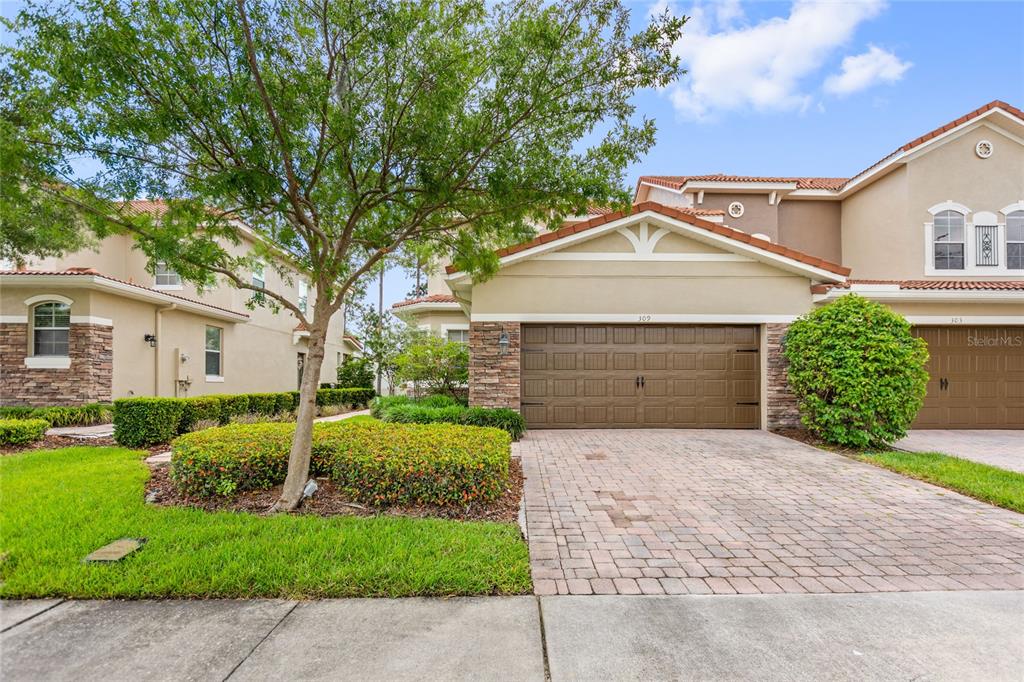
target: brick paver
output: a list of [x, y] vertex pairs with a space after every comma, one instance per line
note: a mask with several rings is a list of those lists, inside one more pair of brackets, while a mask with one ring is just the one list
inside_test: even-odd
[[535, 591], [539, 594], [794, 593], [1024, 589], [1024, 516], [767, 432], [720, 430], [553, 430], [532, 432], [513, 447], [523, 462], [528, 534]]

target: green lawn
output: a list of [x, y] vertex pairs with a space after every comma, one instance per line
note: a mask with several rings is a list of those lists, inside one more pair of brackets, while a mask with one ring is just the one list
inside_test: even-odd
[[1024, 513], [1024, 474], [939, 453], [913, 453], [893, 450], [862, 455], [861, 458], [894, 471], [947, 488], [998, 506]]
[[[455, 595], [527, 592], [531, 586], [527, 549], [515, 525], [387, 517], [256, 516], [247, 514], [146, 506], [141, 495], [148, 472], [139, 452], [119, 448], [83, 447], [23, 453], [0, 458], [0, 552], [6, 555], [0, 564], [0, 598], [59, 596], [96, 598], [187, 597], [305, 597]], [[84, 564], [81, 559], [91, 551], [119, 537], [145, 537], [149, 541], [139, 552], [115, 564]]]

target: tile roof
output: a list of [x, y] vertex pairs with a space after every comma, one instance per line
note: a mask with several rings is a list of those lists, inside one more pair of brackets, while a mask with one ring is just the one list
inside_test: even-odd
[[457, 300], [454, 296], [441, 294], [434, 294], [400, 301], [393, 304], [391, 308], [396, 308], [425, 303], [457, 303]]
[[[499, 257], [504, 257], [585, 231], [625, 217], [631, 214], [649, 211], [685, 222], [691, 225], [724, 237], [753, 246], [765, 251], [844, 276], [850, 273], [849, 268], [752, 236], [746, 233], [720, 224], [707, 221], [693, 215], [679, 208], [666, 206], [655, 202], [644, 202], [633, 205], [630, 214], [619, 211], [563, 227], [558, 230], [540, 235], [533, 240], [495, 251]], [[445, 271], [450, 274], [460, 270], [453, 266], [448, 266]]]
[[931, 291], [946, 290], [973, 291], [1024, 291], [1024, 280], [985, 281], [969, 280], [864, 280], [852, 279], [844, 282], [832, 284], [821, 284], [812, 286], [812, 292], [817, 293], [826, 293], [831, 289], [849, 289], [853, 285], [897, 285], [902, 290], [927, 290]]
[[782, 182], [795, 182], [797, 189], [818, 189], [836, 191], [842, 190], [852, 181], [864, 175], [899, 154], [908, 152], [957, 127], [994, 109], [1000, 109], [1012, 115], [1024, 120], [1024, 111], [1001, 100], [994, 100], [973, 111], [912, 140], [893, 151], [850, 178], [812, 177], [776, 177], [744, 176], [721, 174], [682, 176], [641, 176], [638, 183], [643, 182], [678, 190], [689, 181], [777, 183]]
[[721, 174], [711, 174], [707, 175], [675, 176], [658, 176], [646, 175], [640, 177], [640, 182], [676, 189], [680, 189], [687, 183], [692, 181], [701, 182], [769, 183], [795, 183], [798, 189], [828, 189], [835, 190], [841, 188], [846, 182], [848, 178], [816, 177], [779, 177], [757, 176], [744, 176]]
[[156, 289], [106, 275], [92, 268], [80, 267], [72, 267], [64, 270], [55, 271], [33, 270], [0, 270], [0, 275], [37, 276], [91, 276], [122, 284], [153, 293], [178, 299], [190, 303], [195, 304], [240, 316], [249, 317], [247, 313], [240, 312], [194, 299], [189, 298], [161, 290]]

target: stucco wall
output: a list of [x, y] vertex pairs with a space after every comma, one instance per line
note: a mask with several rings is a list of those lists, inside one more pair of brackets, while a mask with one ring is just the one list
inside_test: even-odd
[[[944, 201], [951, 200], [967, 206], [974, 212], [995, 211], [1024, 198], [1024, 147], [990, 125], [981, 125], [910, 160], [905, 168], [895, 171], [853, 194], [842, 203], [842, 262], [853, 269], [853, 277], [860, 279], [928, 279], [924, 269], [926, 252], [924, 224], [933, 220], [928, 208]], [[975, 144], [983, 139], [993, 142], [995, 151], [989, 159], [981, 159], [975, 153]], [[985, 279], [1020, 279], [1020, 276], [987, 274], [979, 277]], [[954, 271], [950, 271], [934, 278], [973, 278]]]
[[837, 201], [799, 200], [784, 200], [779, 204], [778, 229], [778, 243], [802, 252], [819, 257], [834, 263], [840, 263], [842, 258], [841, 237], [841, 204]]
[[[721, 210], [726, 212], [724, 220], [726, 225], [741, 230], [750, 234], [758, 233], [766, 235], [773, 242], [779, 242], [779, 205], [768, 204], [769, 194], [715, 193], [705, 191], [703, 202], [696, 208]], [[729, 215], [727, 211], [729, 204], [739, 201], [744, 207], [744, 215], [737, 219]]]

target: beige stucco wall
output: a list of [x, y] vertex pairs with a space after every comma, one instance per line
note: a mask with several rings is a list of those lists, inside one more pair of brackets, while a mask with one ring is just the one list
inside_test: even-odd
[[[927, 251], [924, 224], [933, 220], [928, 208], [948, 200], [965, 205], [975, 212], [985, 211], [996, 212], [1008, 205], [1024, 199], [1024, 146], [1005, 135], [995, 126], [982, 124], [948, 142], [932, 148], [907, 162], [906, 166], [887, 175], [844, 200], [842, 211], [842, 262], [853, 269], [852, 277], [860, 279], [927, 279], [924, 266]], [[1020, 276], [991, 274], [970, 276], [953, 270], [934, 278], [1020, 279]], [[981, 159], [975, 153], [975, 144], [982, 139], [992, 141], [995, 151], [989, 159]]]
[[[703, 202], [695, 207], [705, 209], [715, 209], [725, 211], [725, 224], [729, 226], [751, 234], [758, 233], [766, 235], [773, 242], [779, 242], [779, 205], [768, 204], [769, 194], [715, 193], [705, 191]], [[744, 205], [744, 215], [738, 219], [728, 215], [727, 209], [730, 204], [738, 201]]]
[[841, 204], [837, 201], [807, 200], [783, 200], [778, 206], [778, 243], [802, 252], [839, 264], [842, 258], [841, 237]]
[[405, 319], [418, 328], [428, 330], [432, 333], [439, 334], [448, 328], [468, 328], [469, 318], [460, 310], [454, 311], [430, 311], [408, 316]]

